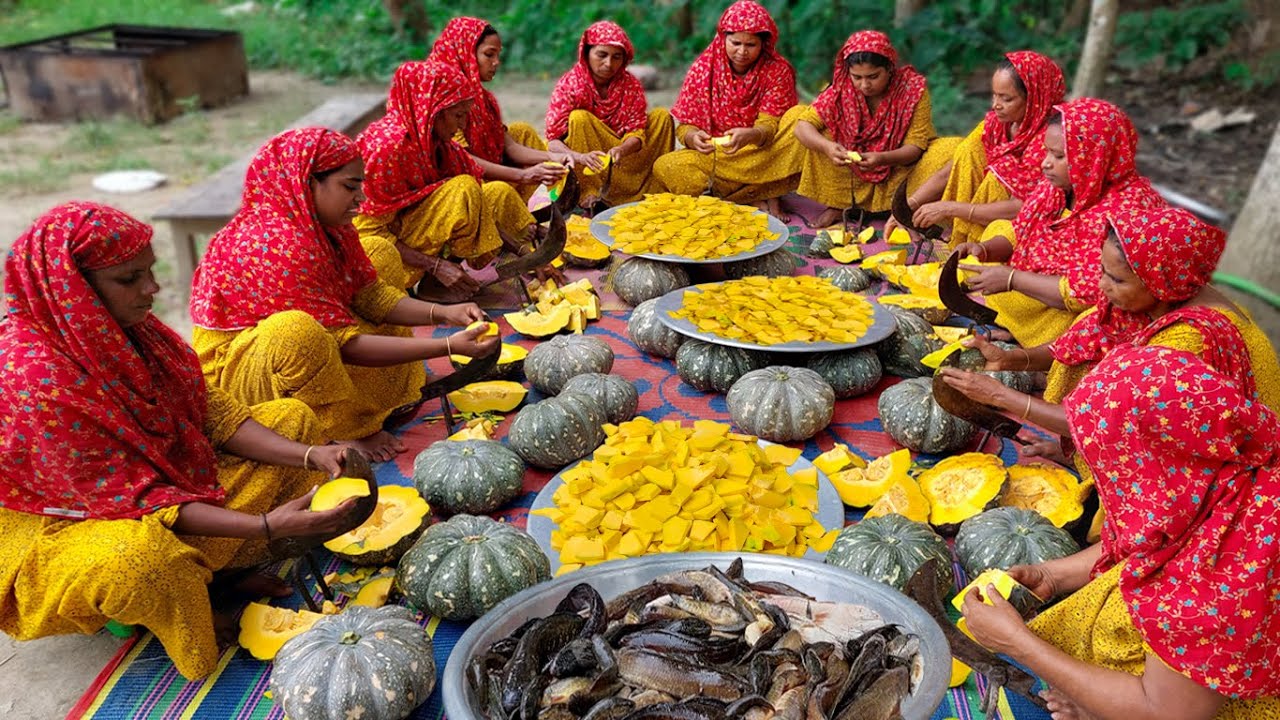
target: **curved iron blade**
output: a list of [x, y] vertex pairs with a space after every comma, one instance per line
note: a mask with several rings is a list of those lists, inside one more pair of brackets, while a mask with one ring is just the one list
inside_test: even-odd
[[510, 279], [547, 265], [562, 253], [567, 239], [567, 227], [565, 219], [557, 204], [552, 204], [551, 221], [546, 236], [532, 252], [498, 265], [496, 269], [497, 275], [496, 279], [487, 283], [488, 285]]
[[940, 225], [933, 225], [924, 229], [917, 228], [913, 221], [914, 214], [907, 199], [907, 182], [903, 181], [895, 190], [891, 206], [891, 214], [898, 224], [907, 230], [921, 235], [928, 240], [935, 240], [940, 239], [944, 231], [944, 227]]
[[994, 325], [997, 317], [996, 311], [975, 301], [967, 295], [957, 279], [958, 267], [960, 258], [958, 253], [952, 253], [943, 266], [938, 285], [939, 296], [945, 307], [953, 313], [973, 320], [980, 325]]
[[1002, 437], [1009, 438], [1021, 443], [1025, 442], [1018, 435], [1024, 426], [999, 412], [973, 400], [947, 383], [941, 375], [935, 374], [932, 379], [932, 390], [934, 399], [942, 410]]
[[566, 216], [570, 215], [576, 206], [580, 197], [580, 186], [575, 173], [571, 169], [566, 178], [565, 185], [562, 189], [558, 199], [534, 210], [532, 214], [536, 223], [541, 224], [551, 220], [553, 207], [558, 207], [561, 213]]

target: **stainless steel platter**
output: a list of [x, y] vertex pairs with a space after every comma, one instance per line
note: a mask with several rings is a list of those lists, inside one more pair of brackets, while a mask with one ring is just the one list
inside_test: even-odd
[[[741, 261], [765, 255], [786, 245], [789, 238], [789, 228], [781, 221], [772, 215], [768, 215], [768, 230], [778, 236], [775, 240], [766, 241], [747, 251], [724, 257], [701, 259], [694, 259], [683, 256], [647, 253], [635, 256], [666, 262], [696, 264], [715, 264]], [[638, 204], [638, 201], [613, 207], [597, 215], [590, 224], [590, 231], [597, 240], [612, 248], [614, 241], [610, 234], [610, 226], [603, 224], [612, 219], [619, 210]]]

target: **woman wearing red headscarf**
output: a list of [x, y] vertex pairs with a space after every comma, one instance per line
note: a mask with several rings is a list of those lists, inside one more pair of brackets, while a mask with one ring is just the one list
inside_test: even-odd
[[[249, 567], [266, 559], [265, 539], [342, 531], [349, 507], [314, 513], [307, 510], [313, 483], [340, 472], [344, 448], [320, 445], [319, 423], [303, 403], [287, 399], [248, 407], [203, 382], [198, 361], [184, 341], [149, 311], [157, 293], [150, 227], [111, 207], [77, 202], [53, 208], [17, 239], [4, 265], [8, 315], [0, 327], [0, 631], [21, 640], [57, 634], [97, 632], [110, 620], [151, 629], [185, 678], [203, 678], [215, 668], [219, 657], [208, 585], [218, 569]], [[289, 594], [282, 582], [254, 575], [241, 588], [260, 594]]]
[[[1063, 101], [1066, 89], [1062, 69], [1047, 57], [1031, 51], [1016, 51], [1005, 55], [992, 77], [992, 108], [983, 121], [956, 148], [950, 164], [925, 181], [907, 199], [914, 210], [913, 223], [918, 227], [951, 223], [951, 246], [981, 239], [986, 226], [994, 220], [1013, 218], [1040, 181], [1044, 134], [1052, 108]], [[885, 227], [890, 233], [897, 223], [891, 219]]]
[[1099, 258], [1108, 229], [1107, 217], [1124, 209], [1156, 208], [1166, 205], [1147, 179], [1137, 173], [1136, 162], [1138, 135], [1128, 116], [1111, 102], [1084, 97], [1055, 107], [1044, 136], [1043, 178], [1012, 222], [996, 221], [987, 226], [984, 242], [968, 242], [955, 246], [955, 251], [998, 265], [961, 267], [973, 273], [967, 283], [972, 289], [990, 296], [989, 304], [1000, 313], [997, 322], [1008, 330], [1026, 348], [1057, 340], [1079, 314], [1099, 301]]
[[1071, 436], [1095, 474], [1106, 519], [1100, 543], [1065, 559], [1010, 568], [1009, 574], [1041, 597], [1067, 596], [1026, 626], [1013, 608], [988, 586], [981, 591], [994, 604], [986, 605], [972, 591], [963, 604], [967, 625], [977, 641], [1026, 665], [1052, 688], [1045, 693], [1055, 718], [1222, 720], [1264, 720], [1280, 718], [1280, 675], [1270, 670], [1280, 664], [1280, 518], [1280, 420], [1257, 400], [1240, 373], [1218, 363], [1243, 360], [1247, 352], [1237, 335], [1220, 341], [1218, 362], [1181, 350], [1158, 346], [1124, 346], [1109, 354], [1065, 401]]
[[464, 261], [475, 270], [493, 261], [504, 245], [516, 253], [527, 252], [523, 244], [534, 228], [534, 220], [521, 196], [507, 183], [480, 184], [485, 171], [453, 138], [464, 128], [477, 98], [477, 87], [454, 66], [438, 62], [407, 62], [397, 68], [390, 85], [386, 114], [356, 137], [366, 168], [364, 190], [366, 198], [355, 221], [362, 243], [380, 277], [395, 287], [408, 289], [426, 275], [452, 299], [469, 298], [480, 286], [460, 265]]
[[318, 416], [325, 438], [356, 446], [375, 460], [388, 460], [405, 446], [383, 428], [394, 409], [416, 402], [427, 376], [422, 360], [452, 353], [481, 356], [494, 349], [496, 339], [479, 340], [484, 328], [459, 331], [444, 339], [413, 337], [411, 326], [437, 324], [465, 325], [485, 316], [475, 304], [448, 306], [416, 300], [379, 278], [361, 246], [351, 220], [362, 200], [363, 165], [354, 142], [340, 133], [320, 128], [303, 128], [279, 134], [257, 152], [247, 173], [242, 206], [234, 219], [212, 239], [194, 276], [191, 304], [194, 343], [209, 383], [250, 404], [286, 397], [304, 402]]
[[559, 167], [542, 164], [546, 162], [564, 163], [568, 156], [554, 156], [547, 152], [546, 144], [531, 125], [521, 122], [504, 125], [497, 98], [482, 85], [493, 79], [501, 63], [502, 41], [496, 29], [483, 19], [471, 17], [457, 17], [448, 22], [437, 39], [427, 60], [445, 63], [460, 69], [471, 84], [476, 99], [468, 116], [466, 126], [455, 138], [481, 167], [485, 181], [503, 181], [514, 186], [527, 202], [539, 184], [555, 183], [567, 170], [562, 163]]
[[[582, 205], [589, 206], [600, 200], [615, 205], [635, 201], [653, 189], [652, 168], [659, 157], [672, 150], [674, 143], [674, 126], [669, 112], [661, 108], [646, 112], [647, 100], [641, 83], [625, 68], [634, 60], [634, 48], [623, 29], [611, 21], [598, 21], [589, 26], [581, 37], [575, 65], [558, 80], [553, 90], [546, 116], [546, 133], [550, 152], [570, 154], [582, 191]], [[608, 197], [599, 197], [607, 164], [613, 165]]]
[[661, 190], [693, 196], [704, 192], [714, 172], [714, 195], [738, 203], [773, 202], [795, 188], [787, 158], [779, 154], [775, 138], [786, 135], [787, 128], [778, 126], [782, 116], [796, 104], [795, 73], [790, 63], [777, 51], [778, 29], [767, 9], [752, 0], [739, 0], [726, 9], [718, 22], [716, 36], [690, 67], [671, 113], [679, 123], [675, 133], [686, 149], [663, 155], [653, 169]]
[[926, 79], [910, 65], [899, 65], [898, 55], [886, 34], [867, 29], [850, 35], [834, 63], [832, 83], [820, 94], [813, 105], [803, 111], [795, 128], [795, 137], [805, 149], [798, 192], [825, 205], [827, 209], [811, 224], [822, 228], [840, 220], [843, 209], [853, 206], [872, 212], [888, 211], [895, 189], [904, 181], [911, 191], [949, 161], [958, 141], [950, 139], [937, 142]]

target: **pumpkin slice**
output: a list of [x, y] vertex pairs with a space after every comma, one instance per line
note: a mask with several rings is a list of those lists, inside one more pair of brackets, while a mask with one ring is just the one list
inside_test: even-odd
[[997, 569], [989, 569], [984, 571], [954, 597], [952, 603], [955, 608], [962, 611], [964, 599], [972, 590], [977, 589], [986, 604], [993, 604], [986, 594], [987, 585], [993, 585], [1000, 594], [1013, 605], [1024, 618], [1044, 604], [1043, 600], [1029, 589], [1012, 578], [1007, 572]]
[[905, 264], [907, 257], [907, 250], [891, 250], [874, 254], [863, 259], [860, 265], [863, 269], [869, 270], [878, 268], [882, 265], [901, 265]]
[[965, 350], [964, 346], [961, 341], [956, 341], [949, 343], [942, 348], [926, 355], [920, 360], [921, 364], [934, 369], [940, 368], [943, 362], [954, 353]]
[[601, 158], [600, 157], [601, 167], [599, 171], [595, 170], [589, 166], [583, 166], [583, 174], [587, 176], [592, 176], [604, 173], [612, 162], [612, 155], [606, 154]]
[[509, 412], [519, 406], [523, 401], [528, 391], [524, 386], [517, 382], [500, 380], [474, 383], [467, 385], [456, 391], [448, 393], [448, 398], [460, 412], [478, 414], [488, 412]]
[[1083, 518], [1084, 503], [1092, 489], [1092, 484], [1081, 483], [1073, 474], [1062, 468], [1045, 464], [1013, 465], [1008, 468], [1009, 480], [1008, 487], [1000, 502], [1002, 506], [1018, 507], [1035, 511], [1060, 528], [1066, 528], [1075, 524]]
[[969, 666], [953, 657], [951, 667], [951, 675], [948, 683], [948, 687], [955, 688], [964, 684], [972, 674], [972, 670]]
[[[389, 485], [379, 487], [378, 500], [372, 515], [358, 528], [325, 542], [324, 546], [340, 558], [362, 566], [395, 563], [413, 543], [429, 523], [430, 507], [413, 487]], [[346, 494], [355, 490], [349, 479], [338, 479], [322, 485], [313, 498], [310, 508], [314, 511], [330, 510], [353, 495]], [[357, 481], [363, 486], [365, 481]]]
[[915, 522], [925, 523], [929, 522], [930, 508], [929, 502], [924, 496], [917, 482], [907, 474], [896, 478], [893, 484], [874, 504], [864, 517], [869, 518], [895, 514], [901, 515]]
[[865, 244], [872, 241], [875, 236], [875, 231], [874, 227], [868, 226], [858, 233], [857, 238], [857, 242], [861, 244]]
[[934, 334], [940, 339], [947, 343], [958, 342], [966, 338], [971, 334], [968, 328], [953, 327], [940, 325], [933, 325]]
[[[897, 294], [881, 296], [877, 300], [884, 305], [893, 305], [907, 310], [921, 317], [933, 325], [944, 321], [950, 316], [950, 312], [939, 298], [913, 294]], [[889, 274], [885, 274], [887, 279]]]
[[910, 234], [904, 229], [900, 227], [896, 227], [887, 240], [887, 244], [892, 246], [897, 245], [909, 245], [911, 242]]
[[471, 330], [478, 327], [487, 327], [486, 332], [481, 335], [480, 338], [495, 336], [499, 335], [499, 328], [497, 324], [493, 322], [485, 320], [478, 320], [466, 326], [466, 330]]
[[480, 417], [469, 420], [462, 429], [450, 435], [447, 439], [451, 441], [476, 440], [491, 440], [496, 430], [494, 423], [486, 418]]
[[844, 264], [848, 264], [856, 261], [862, 259], [862, 253], [860, 247], [856, 245], [847, 245], [832, 248], [829, 253], [832, 259]]
[[1008, 474], [999, 458], [993, 455], [974, 452], [946, 458], [921, 474], [918, 479], [922, 493], [930, 505], [930, 522], [939, 532], [950, 534], [957, 531], [961, 522], [997, 505], [1006, 485]]
[[848, 445], [837, 443], [829, 450], [818, 456], [813, 462], [814, 466], [828, 476], [850, 467], [866, 468], [868, 463], [850, 449]]
[[304, 610], [293, 611], [252, 601], [245, 609], [240, 618], [238, 643], [255, 658], [261, 660], [273, 660], [285, 642], [307, 630], [325, 615]]
[[[548, 184], [548, 195], [552, 202], [557, 201], [567, 181], [568, 173], [564, 172], [555, 182]], [[554, 168], [564, 169], [566, 167], [559, 162], [551, 161], [544, 161], [542, 165]]]
[[829, 478], [845, 504], [857, 507], [866, 507], [873, 504], [890, 489], [899, 478], [906, 477], [911, 463], [910, 450], [901, 449], [876, 459], [864, 469], [853, 468], [836, 473]]
[[563, 251], [563, 255], [570, 265], [581, 267], [598, 267], [608, 262], [611, 256], [611, 249], [593, 237], [589, 230], [590, 220], [580, 216], [572, 216], [566, 221], [567, 229], [566, 243]]
[[562, 304], [554, 307], [546, 314], [539, 312], [511, 312], [503, 315], [513, 329], [525, 336], [538, 338], [552, 335], [566, 328], [570, 321], [573, 308], [567, 304]]
[[[514, 369], [515, 364], [523, 361], [528, 356], [528, 350], [517, 345], [503, 343], [500, 347], [500, 353], [497, 367], [502, 370]], [[457, 368], [470, 363], [472, 359], [469, 355], [450, 355], [450, 360], [454, 367]]]
[[351, 603], [351, 605], [377, 608], [386, 605], [395, 580], [393, 575], [387, 575], [370, 581], [363, 585]]

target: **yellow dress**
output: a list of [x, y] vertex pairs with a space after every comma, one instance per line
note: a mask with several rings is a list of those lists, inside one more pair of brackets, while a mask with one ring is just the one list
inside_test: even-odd
[[[1107, 669], [1137, 676], [1143, 674], [1147, 651], [1142, 635], [1134, 624], [1118, 586], [1118, 579], [1124, 567], [1120, 564], [1093, 580], [1084, 587], [1051, 607], [1030, 622], [1029, 626], [1035, 634], [1072, 657]], [[1255, 700], [1227, 700], [1214, 720], [1280, 720], [1280, 698], [1266, 698]]]
[[[640, 151], [626, 157], [613, 166], [613, 174], [607, 198], [602, 198], [612, 206], [640, 200], [646, 193], [656, 192], [653, 168], [658, 159], [674, 148], [674, 120], [667, 109], [657, 108], [648, 112], [646, 127], [620, 136], [590, 111], [580, 109], [574, 110], [569, 114], [568, 131], [563, 143], [575, 152], [582, 153], [594, 151], [607, 152], [631, 137], [639, 137], [643, 143]], [[605, 174], [585, 174], [583, 167], [574, 167], [583, 197], [599, 195]]]
[[[757, 116], [754, 127], [763, 130], [766, 136], [763, 144], [747, 146], [730, 155], [718, 148], [713, 149], [713, 155], [686, 148], [665, 154], [654, 164], [655, 191], [695, 196], [704, 192], [713, 172], [715, 177], [713, 192], [717, 197], [740, 204], [748, 204], [782, 196], [795, 190], [798, 180], [795, 170], [793, 127], [797, 114], [794, 109], [784, 114], [781, 118], [763, 113]], [[697, 126], [685, 124], [677, 127], [676, 136], [683, 142], [687, 133], [698, 130]]]
[[[946, 165], [961, 142], [961, 138], [938, 138], [933, 124], [930, 95], [926, 89], [916, 105], [902, 145], [913, 145], [926, 151], [919, 160], [911, 165], [894, 167], [888, 176], [880, 183], [869, 183], [855, 178], [850, 170], [834, 166], [827, 157], [800, 146], [800, 169], [801, 177], [797, 192], [831, 208], [848, 208], [852, 198], [855, 207], [871, 212], [882, 212], [890, 209], [894, 193], [903, 181], [907, 182], [908, 193], [913, 192], [921, 183]], [[801, 111], [798, 119], [807, 122], [830, 137], [825, 124], [820, 115], [810, 106], [798, 106]]]
[[[982, 136], [985, 124], [985, 120], [959, 143], [952, 156], [952, 168], [942, 197], [942, 201], [982, 204], [995, 203], [1011, 199], [1011, 195], [995, 175], [987, 172], [987, 160], [982, 140]], [[967, 242], [980, 240], [986, 225], [958, 218], [954, 218], [949, 243], [951, 247]]]
[[365, 367], [343, 364], [340, 352], [342, 345], [361, 334], [408, 336], [410, 328], [377, 324], [404, 295], [384, 283], [375, 283], [357, 295], [354, 305], [358, 324], [329, 330], [303, 311], [285, 311], [272, 315], [251, 328], [227, 332], [195, 327], [192, 340], [208, 384], [226, 391], [245, 404], [255, 404], [281, 398], [293, 398], [307, 405], [320, 421], [321, 433], [326, 440], [356, 440], [379, 432], [389, 414], [398, 407], [417, 401], [426, 378], [425, 363], [415, 362], [386, 367]]
[[449, 179], [419, 203], [402, 211], [373, 216], [359, 215], [354, 220], [362, 245], [378, 271], [378, 276], [394, 287], [409, 289], [423, 277], [424, 269], [404, 265], [395, 246], [397, 240], [427, 256], [466, 261], [473, 269], [482, 268], [496, 257], [503, 244], [500, 232], [521, 241], [534, 221], [525, 201], [513, 186], [503, 182], [480, 183], [472, 175], [460, 175]]
[[[108, 620], [146, 627], [157, 636], [180, 673], [190, 679], [205, 677], [216, 668], [218, 653], [207, 585], [217, 569], [252, 565], [267, 559], [263, 540], [180, 536], [171, 531], [180, 507], [171, 506], [133, 520], [69, 520], [0, 509], [0, 630], [20, 641], [61, 634], [98, 632]], [[226, 508], [257, 515], [305, 493], [323, 478], [320, 472], [269, 466], [218, 453], [218, 481], [227, 492]], [[211, 387], [205, 432], [216, 448], [225, 443], [248, 416], [291, 439], [310, 444], [321, 442], [317, 420], [304, 404], [293, 400], [280, 400], [247, 408]]]
[[[506, 133], [515, 143], [544, 152], [548, 149], [546, 143], [541, 137], [533, 126], [524, 122], [512, 123], [506, 127]], [[524, 183], [513, 186], [522, 199], [527, 203], [540, 185], [536, 183]], [[468, 147], [464, 132], [459, 131], [453, 138], [456, 143], [465, 148]], [[505, 182], [503, 181], [485, 181], [490, 182]]]

